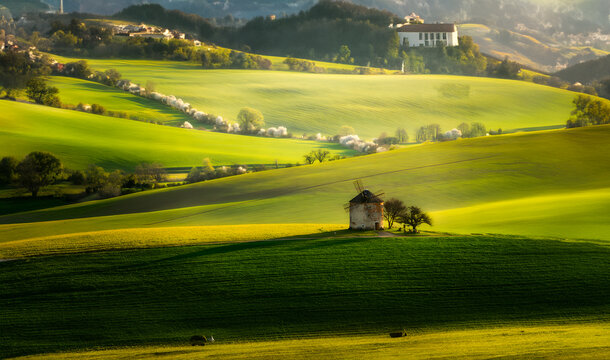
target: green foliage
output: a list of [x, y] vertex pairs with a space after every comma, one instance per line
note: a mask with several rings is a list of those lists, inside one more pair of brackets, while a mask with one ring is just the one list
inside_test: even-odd
[[0, 185], [5, 185], [13, 183], [16, 180], [18, 160], [14, 157], [10, 156], [4, 156], [0, 161]]
[[316, 66], [315, 62], [288, 57], [282, 62], [288, 65], [290, 70], [304, 72], [314, 72], [316, 73], [325, 72], [325, 69]]
[[252, 133], [256, 132], [265, 125], [264, 118], [261, 112], [257, 110], [252, 108], [247, 107], [241, 109], [237, 116], [237, 120], [243, 133]]
[[18, 183], [32, 193], [32, 197], [36, 197], [40, 189], [52, 184], [60, 175], [62, 170], [62, 165], [59, 159], [50, 153], [42, 152], [32, 152], [25, 157], [17, 166], [16, 171], [18, 175]]
[[432, 221], [429, 215], [416, 206], [409, 206], [399, 215], [396, 221], [403, 224], [411, 227], [411, 233], [418, 233], [417, 227], [423, 224], [432, 225]]
[[485, 126], [481, 123], [477, 122], [473, 122], [470, 126], [470, 130], [468, 134], [468, 137], [477, 137], [484, 136], [487, 134], [487, 130]]
[[88, 62], [85, 60], [80, 60], [75, 62], [70, 62], [65, 64], [63, 73], [70, 76], [82, 79], [87, 79], [94, 73], [89, 66]]
[[400, 143], [407, 143], [409, 139], [407, 131], [403, 128], [397, 128], [395, 132], [395, 136], [399, 144]]
[[428, 124], [430, 125], [420, 127], [417, 132], [416, 137], [416, 141], [420, 143], [427, 141], [435, 141], [439, 139], [442, 134], [442, 131], [439, 124]]
[[167, 174], [164, 168], [161, 164], [157, 163], [143, 163], [137, 165], [135, 169], [135, 173], [138, 183], [145, 185], [150, 185], [166, 181], [167, 179]]
[[498, 63], [492, 63], [488, 64], [487, 72], [489, 76], [501, 78], [512, 79], [518, 79], [521, 70], [521, 66], [518, 62], [510, 61], [507, 56], [504, 60]]
[[[376, 66], [386, 65], [393, 59], [397, 59], [398, 35], [394, 30], [388, 28], [388, 24], [392, 23], [396, 16], [390, 13], [344, 2], [321, 1], [308, 10], [299, 14], [275, 20], [259, 17], [250, 21], [244, 26], [235, 30], [233, 36], [225, 43], [233, 47], [248, 45], [256, 52], [282, 56], [289, 54], [294, 57], [326, 61], [334, 59], [343, 63], [352, 63], [365, 64], [370, 63]], [[330, 34], [341, 34], [341, 36], [327, 36]]]
[[42, 78], [33, 78], [28, 81], [26, 89], [26, 93], [29, 98], [39, 104], [56, 107], [61, 107], [61, 102], [58, 96], [59, 90], [55, 87], [51, 87], [47, 85], [46, 81]]
[[566, 127], [568, 128], [581, 127], [593, 125], [597, 125], [610, 124], [610, 106], [606, 100], [596, 99], [590, 96], [582, 95], [578, 95], [573, 101], [575, 108], [572, 112], [570, 118], [567, 122]]
[[458, 47], [443, 47], [443, 46], [428, 48], [430, 47], [413, 48], [407, 47], [403, 48], [401, 59], [405, 63], [405, 72], [416, 73], [454, 74], [471, 75], [482, 75], [486, 74], [487, 62], [487, 58], [480, 53], [478, 45], [474, 43], [471, 37], [467, 36], [460, 36]]
[[50, 68], [47, 63], [48, 58], [43, 58], [42, 61], [33, 61], [26, 52], [20, 52], [9, 50], [0, 52], [0, 84], [7, 92], [7, 97], [12, 97], [15, 91], [25, 88], [27, 84], [30, 80], [39, 76], [50, 74]]
[[101, 105], [97, 104], [92, 104], [91, 107], [91, 113], [95, 114], [102, 115], [106, 112], [105, 108]]
[[355, 61], [354, 60], [350, 55], [351, 55], [351, 51], [347, 45], [341, 45], [337, 57], [335, 61], [340, 63], [351, 64]]
[[268, 70], [271, 66], [271, 61], [258, 55], [255, 55], [223, 48], [218, 48], [214, 49], [202, 49], [199, 54], [203, 68], [210, 69], [228, 68], [235, 69], [263, 69]]
[[104, 186], [108, 179], [108, 174], [102, 167], [92, 164], [87, 167], [84, 173], [85, 177], [85, 181], [86, 189], [87, 193], [93, 193], [97, 192]]
[[321, 149], [317, 149], [319, 150], [313, 150], [309, 153], [308, 153], [303, 156], [307, 164], [313, 164], [316, 160], [320, 163], [321, 163], [328, 159], [330, 162], [330, 157], [331, 153], [329, 151]]
[[383, 215], [388, 224], [388, 229], [392, 229], [394, 222], [402, 216], [403, 216], [407, 209], [404, 203], [400, 200], [395, 198], [388, 199], [384, 203], [384, 210]]

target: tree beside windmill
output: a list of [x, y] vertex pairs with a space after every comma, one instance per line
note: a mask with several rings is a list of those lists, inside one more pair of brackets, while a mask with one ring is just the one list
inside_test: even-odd
[[363, 188], [361, 181], [358, 180], [354, 182], [358, 195], [352, 199], [350, 201], [346, 206], [346, 210], [349, 209], [350, 219], [350, 229], [355, 230], [383, 230], [384, 226], [384, 202], [381, 197], [384, 194], [375, 194], [368, 190]]

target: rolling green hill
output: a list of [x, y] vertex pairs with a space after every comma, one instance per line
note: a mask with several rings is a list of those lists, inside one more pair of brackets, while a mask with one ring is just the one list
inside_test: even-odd
[[[373, 190], [384, 189], [386, 198], [396, 197], [434, 212], [435, 230], [469, 232], [490, 232], [578, 238], [610, 239], [609, 196], [607, 178], [610, 173], [609, 125], [585, 128], [504, 135], [409, 147], [404, 149], [317, 165], [285, 169], [216, 180], [182, 187], [135, 194], [113, 199], [21, 214], [0, 217], [0, 235], [8, 241], [40, 236], [107, 229], [248, 223], [326, 223], [347, 224], [347, 216], [342, 207], [354, 194], [352, 180], [361, 179]], [[31, 224], [35, 221], [57, 221]]]
[[337, 236], [308, 238], [116, 251], [38, 257], [0, 263], [0, 313], [4, 330], [1, 334], [0, 357], [62, 350], [143, 345], [184, 344], [194, 334], [213, 334], [218, 342], [269, 340], [305, 336], [378, 335], [404, 328], [411, 333], [430, 330], [443, 331], [459, 328], [475, 328], [523, 324], [607, 321], [610, 267], [610, 248], [592, 243], [491, 236], [448, 237], [436, 236], [390, 238]]
[[63, 103], [67, 104], [76, 105], [80, 103], [87, 104], [98, 104], [103, 106], [107, 110], [117, 112], [124, 112], [129, 116], [133, 116], [142, 121], [153, 121], [171, 125], [178, 126], [187, 121], [192, 122], [192, 118], [183, 113], [152, 100], [130, 94], [130, 93], [94, 82], [69, 77], [57, 76], [51, 76], [48, 83], [51, 86], [57, 87], [60, 91], [59, 95]]
[[272, 164], [276, 159], [281, 163], [294, 163], [302, 160], [302, 155], [316, 148], [327, 148], [336, 153], [351, 154], [355, 152], [339, 145], [318, 142], [243, 136], [212, 132], [192, 130], [150, 124], [142, 122], [89, 114], [81, 112], [7, 101], [2, 101], [2, 112], [0, 112], [0, 157], [9, 155], [21, 157], [32, 151], [48, 151], [58, 156], [66, 166], [73, 168], [83, 168], [92, 163], [108, 168], [132, 169], [140, 162], [158, 162], [167, 167], [179, 167], [200, 166], [204, 158], [210, 158], [214, 164], [254, 164], [259, 163]]
[[[158, 91], [181, 98], [203, 111], [220, 115], [226, 118], [235, 119], [240, 109], [246, 106], [262, 111], [268, 125], [285, 126], [294, 133], [337, 135], [342, 125], [351, 125], [359, 136], [369, 139], [376, 137], [382, 132], [393, 134], [397, 127], [405, 127], [413, 141], [418, 126], [437, 123], [447, 131], [464, 122], [481, 122], [491, 129], [513, 129], [564, 125], [569, 115], [575, 93], [519, 81], [469, 77], [433, 75], [396, 76], [374, 75], [317, 74], [254, 70], [204, 70], [194, 63], [133, 60], [88, 60], [95, 69], [116, 68], [125, 78], [143, 84], [150, 80], [156, 83]], [[458, 84], [468, 89], [459, 93], [451, 92]], [[73, 60], [56, 57], [63, 62]]]

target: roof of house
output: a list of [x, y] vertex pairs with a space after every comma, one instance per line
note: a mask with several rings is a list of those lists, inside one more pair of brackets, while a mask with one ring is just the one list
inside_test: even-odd
[[412, 24], [410, 25], [405, 25], [397, 29], [398, 32], [457, 32], [456, 24]]
[[378, 197], [368, 190], [363, 190], [363, 191], [351, 200], [350, 199], [350, 203], [383, 203], [382, 199]]

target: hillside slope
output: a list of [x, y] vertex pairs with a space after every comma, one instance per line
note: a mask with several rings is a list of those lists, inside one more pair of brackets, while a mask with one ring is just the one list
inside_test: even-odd
[[[610, 196], [607, 179], [610, 174], [610, 126], [595, 127], [497, 136], [418, 146], [390, 152], [317, 165], [278, 170], [211, 181], [178, 188], [154, 191], [111, 199], [28, 213], [0, 217], [0, 223], [30, 223], [0, 226], [0, 234], [8, 240], [48, 235], [117, 228], [246, 223], [348, 223], [343, 206], [354, 194], [352, 180], [360, 179], [373, 190], [384, 189], [386, 198], [396, 197], [434, 212], [451, 211], [455, 213], [439, 213], [435, 229], [474, 232], [480, 224], [488, 232], [562, 236], [566, 237], [610, 239]], [[489, 205], [500, 204], [486, 215], [485, 209], [458, 209]], [[583, 226], [574, 226], [570, 218], [583, 220]], [[35, 224], [29, 222], [74, 219], [74, 220]], [[504, 206], [506, 201], [518, 201], [512, 206]]]
[[185, 114], [152, 100], [130, 94], [130, 93], [94, 82], [69, 77], [57, 76], [50, 76], [48, 84], [58, 88], [61, 101], [65, 104], [78, 105], [79, 103], [88, 104], [98, 104], [103, 106], [107, 111], [124, 112], [127, 116], [131, 116], [143, 121], [150, 121], [177, 126], [187, 121], [193, 120]]
[[575, 65], [560, 71], [554, 74], [564, 80], [574, 83], [575, 82], [579, 82], [586, 84], [596, 80], [606, 79], [610, 78], [610, 54], [602, 58], [585, 62], [580, 64]]
[[[296, 135], [301, 133], [335, 135], [343, 124], [352, 126], [357, 134], [368, 139], [377, 137], [382, 131], [392, 135], [398, 126], [406, 128], [413, 141], [417, 127], [437, 122], [446, 132], [463, 122], [481, 122], [491, 129], [509, 129], [554, 126], [562, 126], [570, 115], [574, 93], [520, 81], [470, 77], [433, 75], [416, 75], [408, 76], [320, 74], [251, 70], [203, 70], [198, 65], [176, 62], [125, 60], [88, 60], [95, 69], [115, 68], [126, 78], [139, 83], [155, 82], [160, 92], [182, 98], [200, 110], [234, 120], [240, 109], [246, 106], [255, 108], [263, 112], [267, 125], [285, 126]], [[452, 90], [457, 86], [465, 90], [458, 93]]]
[[302, 155], [316, 148], [327, 148], [336, 153], [351, 154], [355, 152], [339, 145], [309, 141], [254, 137], [184, 129], [150, 124], [137, 121], [94, 115], [77, 111], [57, 109], [43, 106], [6, 101], [2, 101], [0, 116], [0, 156], [14, 156], [21, 157], [32, 151], [49, 151], [59, 157], [66, 166], [73, 168], [83, 168], [92, 163], [111, 169], [115, 168], [131, 170], [140, 162], [157, 162], [167, 167], [180, 167], [201, 166], [203, 158], [210, 158], [213, 163], [226, 165], [239, 164], [273, 163], [276, 159], [281, 163], [294, 163], [302, 160]]
[[507, 57], [511, 60], [518, 62], [531, 68], [550, 73], [560, 70], [568, 66], [577, 64], [582, 61], [593, 60], [610, 53], [590, 46], [571, 46], [560, 43], [541, 33], [532, 35], [481, 24], [463, 24], [458, 27], [461, 35], [471, 36], [480, 47], [481, 51], [499, 59]]

